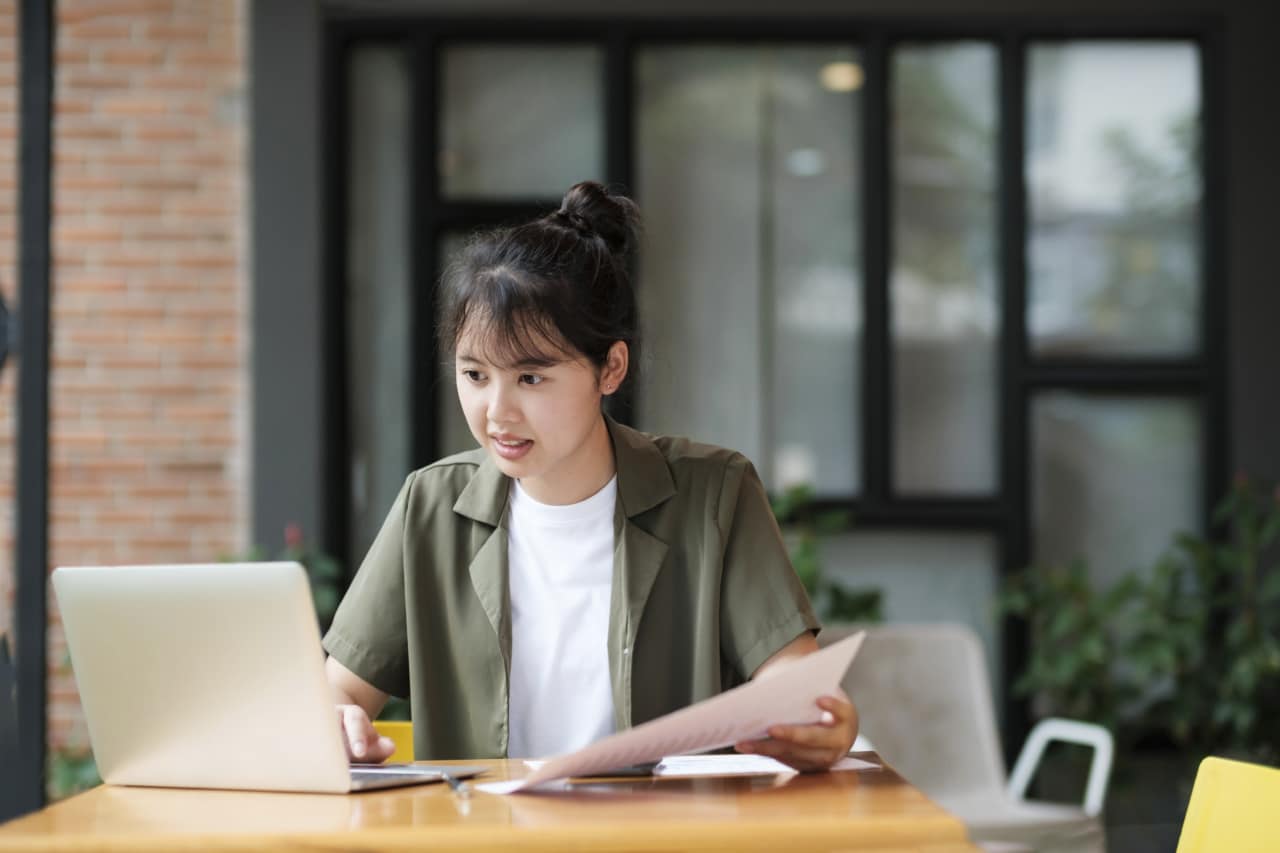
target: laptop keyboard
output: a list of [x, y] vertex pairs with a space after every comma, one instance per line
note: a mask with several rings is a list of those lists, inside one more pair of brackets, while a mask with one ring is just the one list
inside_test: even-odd
[[382, 768], [352, 768], [350, 772], [353, 781], [369, 781], [400, 777], [425, 778], [440, 778], [440, 772], [434, 769], [410, 767], [384, 767]]

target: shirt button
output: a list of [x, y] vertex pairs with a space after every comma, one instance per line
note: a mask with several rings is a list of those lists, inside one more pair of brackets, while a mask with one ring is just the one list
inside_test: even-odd
[[621, 653], [625, 656], [629, 655], [630, 651], [630, 649], [626, 647], [625, 646]]

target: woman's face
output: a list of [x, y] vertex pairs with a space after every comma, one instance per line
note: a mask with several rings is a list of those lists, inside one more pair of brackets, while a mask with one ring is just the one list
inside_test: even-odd
[[[553, 356], [551, 363], [496, 365], [488, 349], [465, 328], [458, 340], [456, 355], [456, 381], [460, 404], [474, 439], [490, 454], [504, 475], [520, 480], [523, 488], [537, 501], [554, 504], [574, 503], [591, 496], [608, 482], [613, 473], [612, 449], [601, 412], [601, 395], [613, 392], [626, 372], [626, 344], [616, 343], [604, 368], [598, 369], [581, 356], [569, 360], [549, 341], [543, 351]], [[620, 360], [614, 356], [620, 347]]]

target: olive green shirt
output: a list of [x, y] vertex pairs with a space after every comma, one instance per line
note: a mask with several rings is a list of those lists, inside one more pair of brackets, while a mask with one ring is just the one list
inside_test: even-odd
[[[607, 643], [617, 729], [625, 729], [715, 695], [747, 680], [769, 657], [819, 623], [789, 561], [761, 481], [742, 454], [678, 438], [652, 437], [606, 419], [614, 448], [617, 473], [614, 567]], [[511, 619], [507, 575], [507, 506], [510, 482], [482, 449], [449, 457], [410, 474], [324, 637], [324, 649], [355, 674], [388, 694], [411, 697], [416, 757], [420, 759], [502, 757], [507, 754]]]

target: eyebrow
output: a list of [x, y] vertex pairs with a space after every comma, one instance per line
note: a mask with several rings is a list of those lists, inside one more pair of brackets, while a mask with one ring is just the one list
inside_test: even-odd
[[557, 359], [547, 356], [535, 358], [526, 358], [507, 365], [494, 365], [468, 352], [463, 352], [456, 355], [456, 361], [478, 365], [497, 366], [501, 369], [517, 370], [535, 368], [547, 368], [562, 363], [563, 359]]

